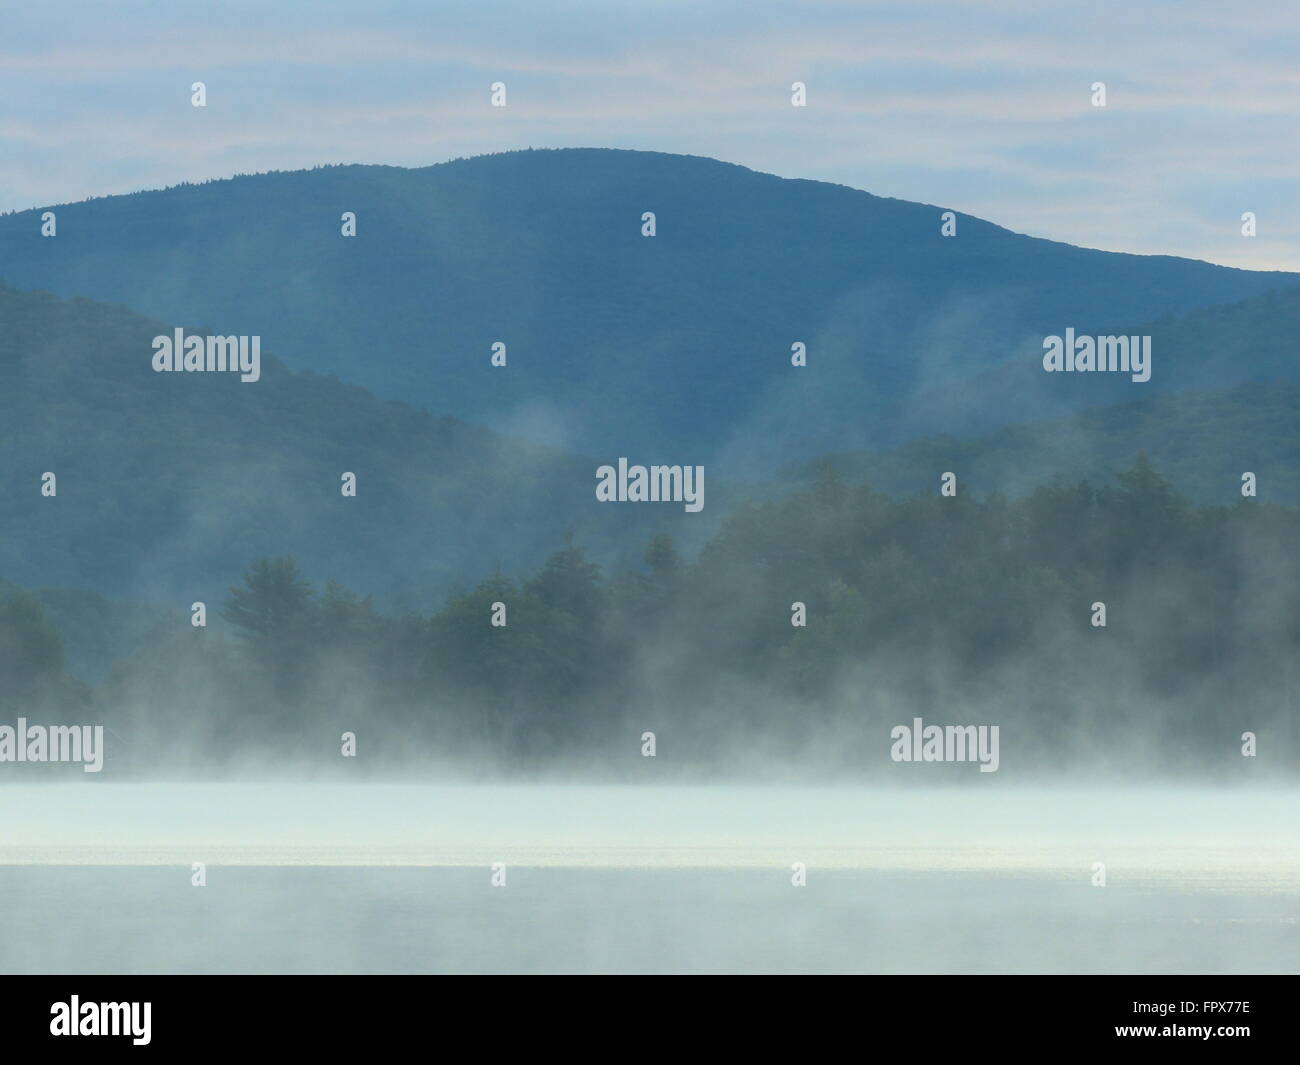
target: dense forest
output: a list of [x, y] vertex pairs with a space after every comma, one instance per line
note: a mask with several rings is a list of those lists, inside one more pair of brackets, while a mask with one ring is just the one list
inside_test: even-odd
[[[1109, 485], [1057, 480], [1017, 499], [963, 492], [897, 498], [844, 479], [828, 464], [805, 489], [735, 507], [697, 557], [685, 558], [665, 533], [650, 539], [639, 567], [607, 573], [571, 538], [530, 574], [490, 573], [428, 614], [391, 615], [323, 575], [302, 573], [292, 557], [258, 559], [198, 628], [187, 604], [166, 616], [94, 687], [68, 676], [57, 632], [36, 594], [11, 587], [0, 598], [0, 672], [11, 680], [2, 698], [6, 714], [102, 722], [109, 728], [107, 772], [339, 770], [585, 771], [600, 775], [727, 770], [766, 777], [949, 774], [970, 767], [897, 765], [888, 759], [889, 728], [918, 716], [935, 723], [1000, 725], [1003, 774], [1099, 768], [1135, 779], [1283, 771], [1295, 762], [1293, 665], [1300, 647], [1300, 509], [1249, 498], [1225, 506], [1192, 503], [1141, 456]], [[1241, 757], [1241, 733], [1259, 736], [1258, 758]], [[358, 757], [341, 759], [341, 735], [356, 733]], [[642, 757], [644, 732], [656, 733], [655, 758]], [[1106, 625], [1096, 625], [1096, 603], [1105, 603]]]

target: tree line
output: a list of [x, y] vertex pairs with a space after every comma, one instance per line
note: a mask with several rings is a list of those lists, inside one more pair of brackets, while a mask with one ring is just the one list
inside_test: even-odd
[[195, 629], [181, 613], [162, 620], [141, 648], [92, 689], [65, 675], [57, 634], [29, 593], [14, 589], [0, 599], [0, 659], [9, 711], [41, 704], [95, 714], [109, 725], [134, 769], [179, 758], [205, 765], [339, 763], [341, 735], [351, 730], [376, 764], [487, 765], [515, 770], [551, 766], [641, 772], [644, 734], [655, 733], [658, 759], [674, 766], [761, 768], [764, 773], [885, 772], [888, 728], [921, 715], [927, 722], [1000, 724], [1005, 765], [1046, 770], [1087, 764], [1134, 772], [1242, 772], [1241, 734], [1260, 736], [1260, 766], [1295, 765], [1293, 664], [1300, 645], [1300, 509], [1248, 498], [1231, 507], [1193, 504], [1141, 457], [1108, 485], [1058, 479], [1024, 496], [891, 497], [825, 469], [807, 486], [776, 499], [739, 505], [694, 559], [682, 557], [667, 534], [650, 539], [640, 567], [607, 571], [570, 538], [529, 575], [491, 573], [424, 615], [393, 615], [336, 582], [315, 583], [289, 556], [255, 561], [221, 607], [219, 623]]

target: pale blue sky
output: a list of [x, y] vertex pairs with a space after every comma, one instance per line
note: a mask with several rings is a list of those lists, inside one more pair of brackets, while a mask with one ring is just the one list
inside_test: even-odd
[[[706, 155], [786, 176], [821, 179], [973, 213], [1018, 231], [1111, 250], [1178, 254], [1241, 266], [1300, 270], [1300, 6], [1292, 0], [1224, 0], [854, 3], [748, 0], [736, 3], [346, 2], [339, 0], [106, 0], [48, 0], [31, 6], [0, 0], [0, 212], [244, 172], [347, 161], [419, 166], [463, 155], [523, 147], [608, 146]], [[509, 107], [489, 107], [489, 85], [498, 79], [508, 85]], [[190, 107], [190, 84], [199, 79], [208, 85], [208, 108]], [[790, 83], [807, 82], [809, 107], [790, 107]], [[1091, 107], [1090, 85], [1107, 82], [1109, 107]], [[1259, 236], [1240, 235], [1240, 214], [1257, 213]]]

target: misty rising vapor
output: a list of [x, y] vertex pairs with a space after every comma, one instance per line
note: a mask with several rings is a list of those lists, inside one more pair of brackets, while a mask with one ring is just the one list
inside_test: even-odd
[[[21, 907], [0, 952], [25, 970], [634, 969], [945, 969], [1294, 968], [1298, 739], [1291, 663], [1300, 660], [1300, 391], [1233, 389], [1294, 374], [1300, 276], [1074, 248], [932, 205], [660, 151], [527, 150], [427, 166], [343, 165], [233, 177], [1, 217], [0, 335], [0, 552], [0, 711], [110, 726], [0, 726], [0, 895]], [[169, 7], [47, 33], [25, 18], [0, 83], [68, 113], [25, 114], [16, 141], [83, 154], [82, 183], [158, 166], [280, 165], [292, 155], [355, 159], [359, 146], [440, 141], [525, 143], [636, 124], [684, 147], [803, 159], [805, 175], [915, 169], [935, 149], [951, 162], [926, 181], [971, 208], [993, 202], [968, 160], [1000, 157], [1002, 208], [1063, 233], [1091, 196], [1059, 163], [1120, 158], [1125, 137], [1151, 138], [1132, 188], [1187, 157], [1186, 118], [1249, 101], [1244, 130], [1277, 113], [1225, 78], [1169, 74], [1167, 35], [1018, 36], [1002, 4], [933, 13], [931, 24], [761, 3], [707, 26], [632, 9], [604, 42], [605, 13], [550, 11], [539, 57], [509, 28], [460, 43], [403, 3], [367, 14], [361, 49], [331, 11], [291, 1], [262, 42], [255, 15], [201, 28], [204, 55], [170, 50], [143, 111], [95, 131], [85, 117], [163, 54], [148, 41], [187, 39]], [[1295, 234], [1268, 201], [1280, 185], [1236, 170], [1184, 183], [1202, 211], [1144, 212], [1146, 233], [1186, 222], [1247, 237]], [[177, 1016], [152, 1035], [150, 1003], [69, 999], [50, 1006], [49, 1035], [172, 1039]], [[275, 331], [264, 387], [260, 335], [187, 335], [179, 321]], [[29, 763], [63, 761], [110, 774], [48, 783]], [[332, 88], [316, 93], [309, 56], [287, 40], [323, 47]], [[1009, 41], [970, 64], [961, 43], [1002, 29]], [[1291, 67], [1243, 47], [1272, 84], [1290, 87]], [[1041, 336], [1066, 322], [1134, 333]], [[700, 465], [634, 465], [626, 455], [699, 458]], [[1143, 788], [1072, 788], [1085, 778], [1142, 780]], [[312, 1025], [290, 1008], [285, 1032], [304, 1044]], [[1262, 21], [1201, 18], [1196, 33]], [[340, 82], [352, 54], [376, 68]], [[321, 106], [334, 122], [296, 122]]]

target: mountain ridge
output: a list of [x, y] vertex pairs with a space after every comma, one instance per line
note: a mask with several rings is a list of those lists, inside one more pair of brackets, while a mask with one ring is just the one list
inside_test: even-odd
[[[955, 393], [1063, 326], [1104, 333], [1116, 326], [1248, 298], [1300, 283], [1300, 275], [1248, 271], [1177, 257], [1101, 251], [1028, 236], [957, 211], [957, 236], [940, 236], [940, 208], [809, 179], [782, 177], [703, 157], [607, 149], [545, 149], [501, 153], [412, 168], [350, 164], [246, 176], [87, 201], [58, 209], [58, 237], [39, 237], [39, 208], [0, 217], [0, 275], [16, 285], [122, 304], [162, 321], [205, 321], [225, 332], [260, 333], [287, 364], [352, 380], [377, 394], [571, 451], [655, 461], [721, 463], [741, 478], [773, 471], [795, 453], [891, 446], [926, 433], [996, 429], [1007, 399], [1039, 383], [1023, 376], [973, 406]], [[357, 237], [340, 236], [341, 212], [357, 213]], [[490, 346], [507, 344], [508, 367], [490, 366]], [[794, 342], [807, 344], [808, 366], [789, 365]], [[656, 236], [641, 237], [642, 213], [656, 211]]]

